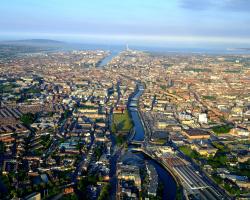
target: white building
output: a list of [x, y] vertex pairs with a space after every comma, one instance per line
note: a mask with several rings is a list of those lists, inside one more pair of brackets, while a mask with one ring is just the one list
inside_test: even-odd
[[199, 115], [198, 119], [199, 123], [207, 124], [208, 123], [207, 114], [206, 113], [203, 113], [199, 114]]

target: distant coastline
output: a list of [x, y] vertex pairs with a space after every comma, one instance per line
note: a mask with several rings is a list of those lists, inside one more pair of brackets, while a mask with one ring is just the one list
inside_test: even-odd
[[[110, 45], [100, 44], [72, 43], [61, 41], [46, 39], [29, 39], [25, 40], [18, 40], [4, 41], [0, 41], [0, 55], [4, 50], [3, 46], [7, 46], [9, 48], [17, 46], [19, 47], [23, 45], [26, 49], [28, 47], [32, 47], [27, 53], [33, 53], [33, 47], [40, 47], [43, 52], [46, 52], [47, 47], [50, 51], [52, 47], [54, 51], [61, 51], [84, 50], [107, 50], [111, 52], [119, 52], [125, 50], [126, 48], [125, 44], [114, 44]], [[248, 55], [250, 52], [250, 48], [192, 48], [186, 48], [176, 47], [176, 48], [165, 46], [167, 47], [147, 46], [133, 45], [129, 45], [131, 50], [136, 50], [143, 51], [155, 54], [199, 54], [204, 55], [202, 54], [213, 55], [240, 55], [244, 54]], [[35, 52], [39, 52], [39, 49], [35, 48]], [[21, 52], [16, 52], [19, 53]]]
[[235, 51], [239, 50], [250, 51], [250, 48], [229, 48], [226, 50], [231, 51]]

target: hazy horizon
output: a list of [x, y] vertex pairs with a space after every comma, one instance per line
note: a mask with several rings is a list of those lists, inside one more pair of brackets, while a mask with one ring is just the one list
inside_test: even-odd
[[103, 1], [99, 0], [94, 0], [90, 2], [75, 0], [71, 1], [61, 0], [48, 0], [38, 1], [24, 0], [21, 2], [17, 0], [8, 1], [4, 0], [0, 2], [0, 24], [1, 28], [0, 33], [0, 40], [36, 39], [37, 38], [58, 40], [77, 43], [112, 44], [125, 44], [162, 47], [167, 46], [174, 47], [197, 48], [205, 47], [208, 48], [233, 48], [250, 47], [250, 16], [249, 12], [250, 8], [250, 2], [246, 0], [222, 0], [218, 3], [211, 0], [202, 1], [194, 0], [172, 0], [168, 1], [160, 0], [156, 2], [152, 0], [145, 1], [139, 0], [135, 1], [131, 0], [124, 2], [118, 2], [114, 0]]

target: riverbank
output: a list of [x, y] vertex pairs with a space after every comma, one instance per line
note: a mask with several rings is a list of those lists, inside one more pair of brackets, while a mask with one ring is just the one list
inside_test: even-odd
[[[139, 155], [144, 161], [148, 161], [149, 162], [155, 167], [161, 183], [163, 183], [164, 188], [163, 190], [162, 199], [167, 200], [172, 200], [176, 199], [177, 188], [177, 184], [176, 181], [169, 171], [163, 166], [159, 163], [147, 155], [146, 155], [142, 152], [133, 152], [134, 154], [138, 156]], [[140, 97], [143, 93], [145, 86], [142, 84], [138, 83], [137, 86], [135, 93], [131, 96], [129, 100], [128, 107], [134, 126], [134, 136], [132, 140], [132, 142], [139, 142], [143, 143], [145, 138], [145, 131], [142, 120], [141, 115], [138, 109], [138, 102]]]

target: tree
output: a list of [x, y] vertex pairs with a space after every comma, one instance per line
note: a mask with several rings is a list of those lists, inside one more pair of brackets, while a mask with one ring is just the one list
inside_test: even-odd
[[5, 146], [3, 142], [1, 140], [0, 143], [0, 154], [3, 154], [5, 150]]
[[217, 134], [222, 134], [229, 133], [232, 127], [231, 125], [224, 125], [220, 126], [216, 126], [212, 128], [213, 132], [215, 132]]
[[105, 200], [110, 199], [109, 192], [110, 194], [111, 187], [110, 183], [109, 183], [105, 185], [102, 189], [100, 194], [98, 198], [98, 200]]
[[16, 197], [17, 195], [17, 191], [14, 189], [13, 188], [10, 192], [10, 194], [12, 197]]
[[76, 194], [75, 193], [71, 193], [71, 194], [64, 195], [62, 198], [62, 200], [77, 200], [78, 199]]
[[35, 121], [35, 115], [32, 113], [25, 113], [27, 114], [23, 114], [20, 119], [20, 120], [24, 125], [29, 126]]

